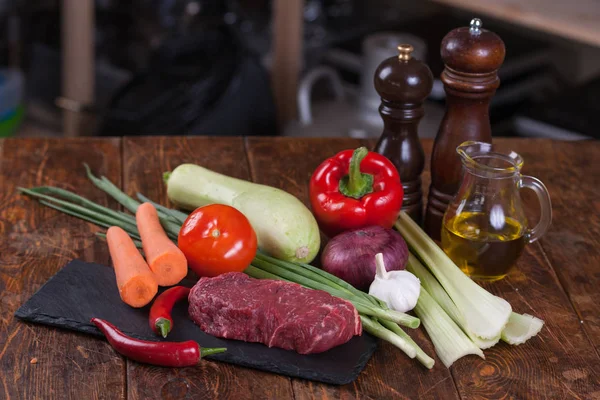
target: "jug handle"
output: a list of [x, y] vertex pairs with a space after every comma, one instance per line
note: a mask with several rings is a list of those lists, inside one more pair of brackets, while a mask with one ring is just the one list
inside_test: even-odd
[[527, 229], [525, 236], [529, 243], [535, 242], [537, 240], [547, 231], [551, 223], [552, 217], [552, 208], [549, 193], [545, 186], [539, 179], [530, 176], [522, 175], [519, 182], [519, 189], [526, 188], [533, 190], [537, 196], [540, 204], [540, 219], [536, 226], [531, 229]]

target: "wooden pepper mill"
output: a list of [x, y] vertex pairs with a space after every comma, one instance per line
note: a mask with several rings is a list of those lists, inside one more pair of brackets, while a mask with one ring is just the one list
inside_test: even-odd
[[497, 72], [505, 57], [505, 47], [503, 41], [494, 33], [481, 28], [481, 20], [473, 19], [468, 27], [463, 27], [452, 30], [443, 39], [441, 45], [441, 55], [445, 68], [441, 75], [446, 95], [446, 110], [434, 143], [431, 162], [431, 182], [425, 219], [425, 230], [435, 241], [440, 239], [443, 215], [458, 190], [462, 175], [462, 165], [455, 149], [462, 143], [469, 140], [491, 143], [492, 139], [489, 115], [489, 106], [491, 99], [500, 83]]
[[403, 209], [416, 221], [420, 224], [422, 217], [423, 207], [421, 183], [421, 176], [424, 166], [424, 153], [418, 135], [418, 124], [424, 113], [423, 102], [431, 91], [433, 83], [433, 76], [427, 65], [411, 56], [413, 49], [411, 45], [404, 44], [398, 46], [399, 55], [388, 58], [381, 63], [376, 70], [374, 80], [375, 87], [381, 98], [381, 103], [379, 111], [384, 123], [384, 130], [374, 150], [390, 159], [399, 171], [404, 191]]

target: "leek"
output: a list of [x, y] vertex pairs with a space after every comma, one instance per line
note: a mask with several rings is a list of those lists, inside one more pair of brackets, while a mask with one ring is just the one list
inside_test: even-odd
[[468, 330], [465, 323], [463, 315], [441, 285], [435, 278], [421, 263], [414, 255], [409, 253], [409, 257], [406, 269], [412, 273], [420, 279], [422, 285], [457, 325], [458, 324], [469, 337], [480, 349], [487, 349], [492, 347], [500, 340], [500, 336], [490, 339], [484, 339], [480, 338]]
[[484, 355], [481, 349], [476, 346], [442, 308], [430, 295], [424, 287], [421, 287], [419, 299], [414, 310], [420, 319], [434, 345], [437, 354], [444, 365], [449, 368], [455, 361], [464, 356], [473, 354], [485, 359]]
[[523, 343], [532, 337], [536, 336], [544, 325], [544, 321], [528, 314], [520, 314], [513, 312], [510, 317], [508, 323], [502, 332], [501, 337], [504, 342], [513, 345], [518, 345]]
[[440, 283], [461, 313], [467, 331], [482, 339], [490, 339], [495, 340], [501, 333], [507, 323], [512, 311], [510, 304], [505, 300], [491, 294], [477, 284], [463, 273], [442, 250], [405, 212], [401, 212], [395, 226], [402, 235], [411, 249], [427, 266]]

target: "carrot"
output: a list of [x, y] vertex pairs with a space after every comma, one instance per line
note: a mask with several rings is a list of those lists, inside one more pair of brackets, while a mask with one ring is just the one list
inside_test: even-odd
[[132, 240], [122, 228], [113, 226], [108, 229], [106, 236], [115, 271], [117, 284], [121, 299], [127, 304], [136, 308], [142, 307], [148, 304], [154, 297], [158, 290], [158, 286], [155, 277]]
[[136, 220], [147, 262], [154, 275], [157, 282], [160, 286], [169, 286], [176, 285], [187, 275], [188, 269], [186, 257], [183, 253], [167, 236], [161, 224], [155, 207], [150, 203], [144, 203], [138, 207], [136, 214]]

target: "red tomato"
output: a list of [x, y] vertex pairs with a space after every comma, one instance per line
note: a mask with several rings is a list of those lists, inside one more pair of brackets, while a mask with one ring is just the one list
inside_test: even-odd
[[198, 275], [211, 277], [228, 272], [241, 272], [250, 264], [257, 251], [257, 237], [247, 218], [235, 208], [225, 205], [214, 204], [198, 208], [190, 214], [183, 224], [178, 237], [178, 246], [186, 256], [190, 268]]

